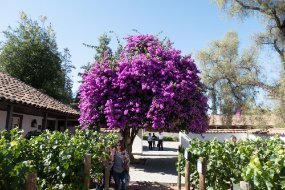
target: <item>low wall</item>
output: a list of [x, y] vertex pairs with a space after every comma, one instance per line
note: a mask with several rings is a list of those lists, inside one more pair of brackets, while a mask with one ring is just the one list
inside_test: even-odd
[[138, 133], [135, 138], [133, 144], [132, 149], [132, 153], [135, 154], [140, 154], [138, 155], [142, 154], [143, 150], [143, 129], [139, 129]]
[[[209, 140], [213, 140], [216, 138], [217, 140], [222, 142], [230, 139], [230, 138], [233, 134], [237, 139], [238, 140], [244, 140], [246, 139], [255, 140], [258, 138], [264, 138], [262, 139], [271, 138], [275, 136], [273, 135], [265, 135], [246, 133], [213, 133], [195, 134], [191, 133], [187, 134], [180, 132], [179, 135], [179, 141], [181, 145], [185, 148], [187, 148], [189, 144], [189, 141], [191, 141], [191, 139], [195, 139], [195, 138], [199, 139], [203, 141]], [[280, 139], [284, 141], [285, 143], [285, 136], [280, 136]]]

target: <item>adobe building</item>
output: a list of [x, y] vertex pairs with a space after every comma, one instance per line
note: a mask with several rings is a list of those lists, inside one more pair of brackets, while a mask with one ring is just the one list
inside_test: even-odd
[[24, 135], [31, 131], [48, 129], [51, 130], [57, 130], [61, 131], [65, 129], [74, 130], [74, 127], [79, 124], [78, 121], [79, 115], [78, 111], [47, 95], [34, 88], [15, 78], [7, 74], [0, 72], [0, 130], [9, 130], [13, 128], [18, 127], [24, 130], [23, 136]]

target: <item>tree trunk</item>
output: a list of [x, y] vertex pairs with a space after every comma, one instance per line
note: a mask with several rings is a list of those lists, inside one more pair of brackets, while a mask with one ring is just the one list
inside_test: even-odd
[[281, 55], [282, 53], [281, 58], [283, 65], [285, 71], [285, 21], [283, 21], [282, 28], [280, 29], [281, 31], [281, 37], [282, 35], [281, 39], [283, 44], [282, 43], [283, 46], [281, 52], [282, 52]]
[[217, 98], [216, 93], [215, 84], [213, 84], [213, 88], [211, 89], [213, 89], [211, 93], [213, 104], [212, 108], [213, 110], [213, 114], [217, 114]]
[[[285, 53], [284, 51], [282, 57], [281, 55], [281, 60], [283, 65], [284, 71], [285, 69]], [[285, 46], [285, 42], [284, 41], [284, 46]], [[284, 48], [285, 51], [285, 47]]]
[[123, 130], [122, 129], [121, 134], [123, 138], [123, 142], [128, 152], [130, 159], [130, 160], [132, 164], [135, 160], [134, 157], [132, 153], [132, 146], [135, 138], [139, 130], [138, 128], [127, 128]]

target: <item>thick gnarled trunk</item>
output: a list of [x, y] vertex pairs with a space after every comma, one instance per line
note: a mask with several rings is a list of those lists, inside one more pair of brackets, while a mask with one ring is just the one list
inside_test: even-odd
[[121, 131], [121, 135], [123, 139], [123, 143], [124, 143], [127, 150], [129, 154], [131, 163], [133, 163], [135, 161], [134, 157], [132, 153], [132, 146], [135, 138], [139, 130], [138, 128], [127, 128]]

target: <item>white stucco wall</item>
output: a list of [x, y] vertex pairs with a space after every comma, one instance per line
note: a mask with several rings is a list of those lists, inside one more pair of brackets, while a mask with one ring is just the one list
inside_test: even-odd
[[[23, 135], [25, 135], [29, 132], [31, 131], [38, 130], [38, 126], [37, 128], [32, 128], [31, 125], [31, 123], [35, 118], [37, 122], [37, 125], [42, 125], [42, 121], [43, 117], [35, 116], [32, 115], [20, 114], [23, 115], [22, 128], [24, 130]], [[17, 114], [16, 112], [15, 114]]]
[[191, 140], [190, 137], [187, 136], [187, 134], [180, 132], [179, 133], [179, 141], [181, 146], [185, 148], [189, 146], [189, 141]]
[[242, 140], [247, 138], [247, 134], [245, 133], [211, 133], [213, 134], [209, 133], [208, 135], [208, 133], [200, 135], [201, 134], [194, 134], [190, 133], [189, 135], [188, 133], [188, 137], [191, 139], [197, 138], [201, 140], [213, 140], [215, 137], [218, 141], [222, 141], [220, 142], [227, 140], [229, 140], [232, 135], [236, 136], [237, 140]]
[[[34, 119], [36, 119], [37, 123], [37, 125], [41, 125], [42, 127], [42, 121], [43, 117], [39, 116], [30, 115], [18, 113], [14, 112], [13, 114], [21, 115], [23, 116], [22, 125], [22, 129], [24, 130], [23, 135], [27, 135], [26, 134], [31, 131], [38, 130], [38, 127], [34, 128], [31, 127], [31, 124]], [[0, 111], [0, 130], [4, 130], [5, 129], [6, 121], [7, 112], [5, 111]], [[58, 122], [55, 122], [55, 128], [59, 127], [58, 126]], [[54, 118], [48, 118], [48, 120], [57, 120]]]
[[256, 140], [257, 138], [261, 138], [266, 139], [274, 137], [275, 136], [269, 135], [263, 135], [253, 134], [249, 134], [248, 137], [248, 139], [252, 140]]
[[0, 111], [0, 130], [4, 130], [5, 128], [6, 122], [7, 112], [5, 111]]
[[[181, 145], [185, 148], [189, 146], [189, 141], [192, 139], [197, 138], [203, 141], [208, 140], [212, 140], [216, 138], [217, 140], [223, 142], [221, 141], [229, 140], [232, 135], [234, 135], [237, 139], [238, 140], [243, 140], [248, 139], [255, 140], [258, 138], [264, 138], [264, 139], [268, 138], [272, 138], [274, 136], [268, 135], [249, 134], [247, 133], [207, 133], [200, 135], [202, 134], [193, 134], [191, 133], [187, 134], [180, 132], [179, 135], [179, 140]], [[285, 136], [280, 136], [280, 139], [284, 141], [285, 143]]]
[[[42, 119], [43, 117], [36, 116], [23, 114], [14, 112], [13, 114], [22, 115], [23, 117], [22, 124], [22, 128], [24, 131], [23, 135], [25, 135], [30, 131], [37, 130], [37, 128], [32, 128], [31, 125], [32, 120], [36, 119], [38, 125], [42, 125]], [[4, 130], [5, 129], [7, 113], [6, 111], [0, 111], [0, 130]]]
[[143, 129], [139, 129], [138, 133], [135, 138], [133, 143], [132, 150], [133, 150], [132, 153], [135, 154], [142, 154], [143, 150]]

